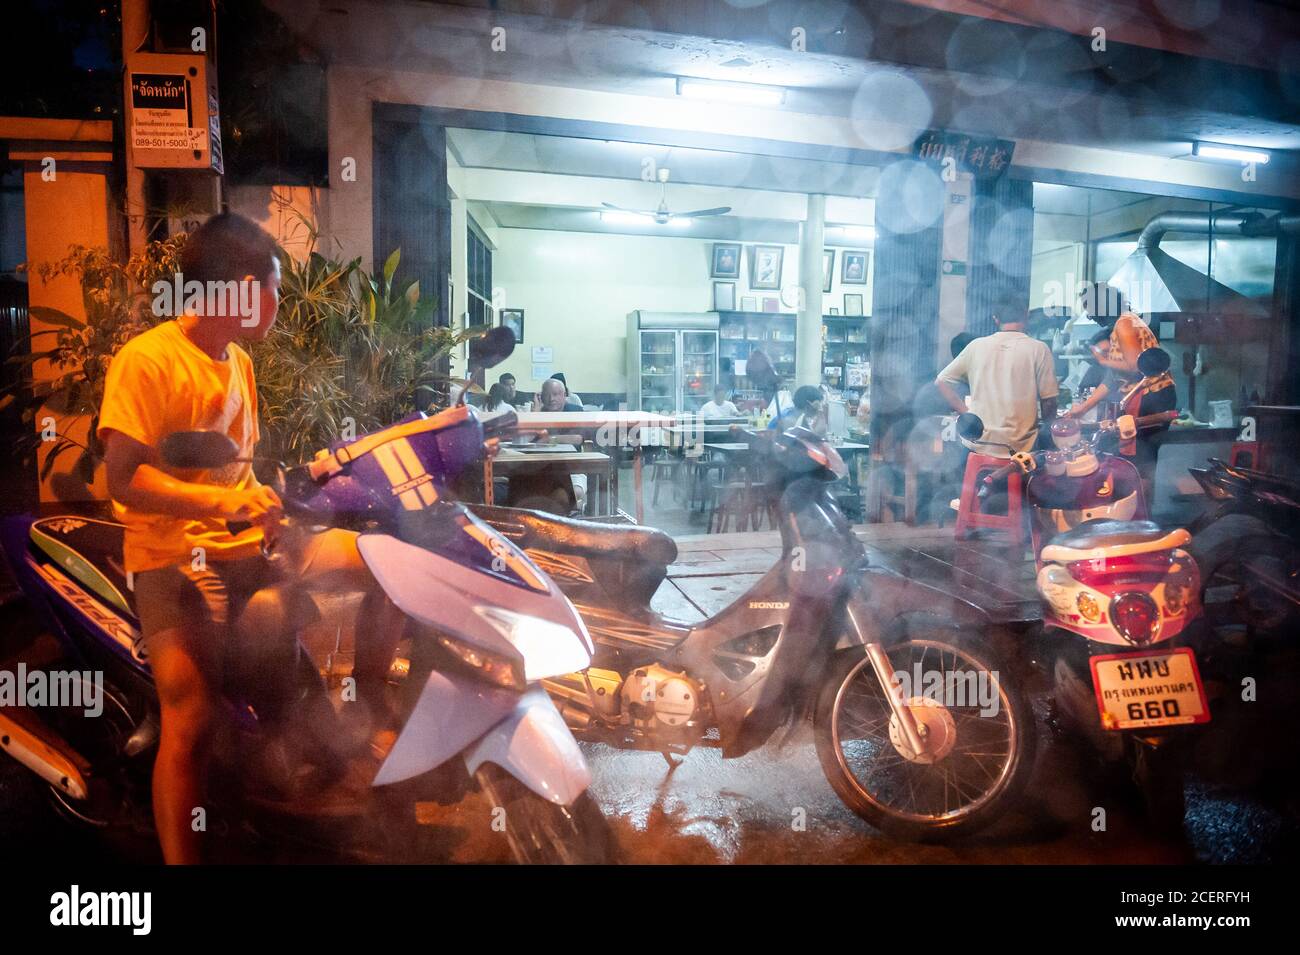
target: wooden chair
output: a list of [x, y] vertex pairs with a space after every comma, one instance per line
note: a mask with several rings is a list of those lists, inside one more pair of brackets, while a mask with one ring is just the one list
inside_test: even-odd
[[670, 482], [674, 502], [679, 501], [682, 493], [680, 480], [685, 459], [673, 455], [668, 448], [651, 449], [649, 480], [654, 484], [652, 499], [652, 506], [658, 506], [659, 497], [664, 481]]

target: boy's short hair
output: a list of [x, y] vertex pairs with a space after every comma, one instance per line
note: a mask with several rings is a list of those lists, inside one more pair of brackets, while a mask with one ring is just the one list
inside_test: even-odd
[[977, 337], [967, 332], [960, 332], [950, 340], [950, 350], [952, 358], [955, 358]]
[[250, 219], [234, 213], [222, 213], [207, 220], [188, 236], [179, 257], [179, 269], [185, 281], [212, 282], [242, 281], [248, 275], [260, 281], [271, 274], [277, 251], [274, 238]]
[[806, 385], [798, 388], [792, 397], [792, 399], [796, 407], [802, 410], [812, 403], [823, 400], [824, 394], [821, 389], [815, 386]]
[[515, 381], [517, 377], [512, 374], [507, 372], [500, 375], [497, 382], [504, 384], [508, 380]]

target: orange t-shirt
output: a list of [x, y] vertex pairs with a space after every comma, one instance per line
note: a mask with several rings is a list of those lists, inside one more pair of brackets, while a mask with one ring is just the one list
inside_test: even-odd
[[[240, 458], [251, 458], [258, 436], [256, 389], [251, 359], [239, 346], [230, 343], [224, 360], [214, 360], [191, 341], [173, 319], [135, 336], [115, 355], [109, 367], [97, 429], [101, 439], [112, 429], [157, 450], [163, 438], [178, 431], [209, 430], [227, 434], [238, 445]], [[192, 563], [200, 554], [204, 560], [230, 560], [258, 554], [263, 533], [255, 527], [233, 537], [219, 519], [190, 520], [140, 511], [113, 501], [115, 516], [126, 525], [124, 549], [125, 570], [137, 572]], [[155, 460], [152, 464], [182, 480], [242, 489], [258, 485], [250, 464], [243, 460], [215, 470], [176, 471]]]

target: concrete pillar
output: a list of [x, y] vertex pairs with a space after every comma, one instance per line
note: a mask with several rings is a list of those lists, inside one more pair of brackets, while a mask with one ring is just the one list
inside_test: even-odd
[[800, 231], [799, 258], [800, 305], [796, 327], [796, 386], [821, 384], [822, 356], [822, 336], [823, 258], [826, 196], [822, 195], [808, 195], [806, 216]]
[[[128, 249], [131, 254], [142, 251], [147, 243], [145, 172], [135, 166], [130, 132], [128, 128], [124, 137], [125, 163], [125, 196], [122, 207], [126, 218]], [[151, 23], [150, 0], [121, 0], [121, 31], [123, 62], [151, 38]], [[131, 93], [129, 73], [123, 72], [123, 116], [128, 117]]]
[[971, 199], [970, 245], [966, 310], [967, 314], [966, 329], [974, 334], [981, 335], [993, 332], [992, 314], [1000, 302], [1010, 297], [1027, 310], [1030, 299], [1029, 289], [1034, 219], [1032, 182], [1004, 176], [994, 180], [981, 180], [975, 183]]

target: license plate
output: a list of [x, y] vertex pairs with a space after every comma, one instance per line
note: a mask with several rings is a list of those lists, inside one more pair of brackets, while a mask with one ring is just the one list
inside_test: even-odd
[[1201, 723], [1210, 721], [1209, 708], [1193, 652], [1188, 647], [1168, 651], [1094, 656], [1089, 660], [1103, 729], [1120, 730]]

